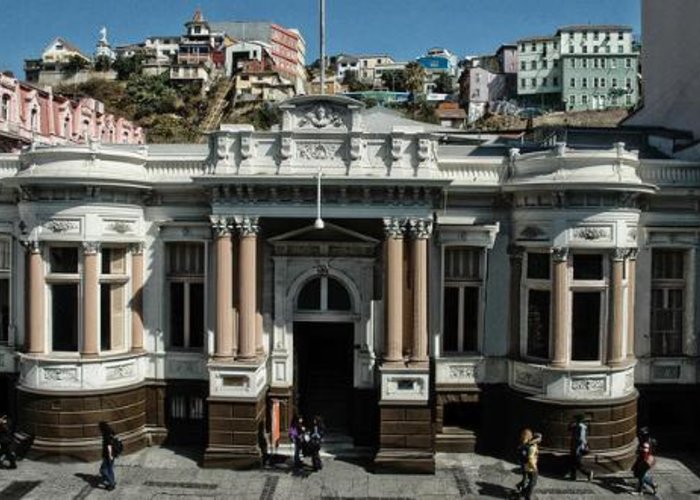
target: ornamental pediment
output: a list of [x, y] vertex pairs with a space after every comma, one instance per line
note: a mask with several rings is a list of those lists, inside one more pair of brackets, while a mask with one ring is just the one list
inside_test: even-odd
[[302, 96], [285, 101], [280, 107], [283, 113], [282, 122], [282, 131], [288, 131], [322, 133], [331, 132], [347, 133], [349, 131], [357, 131], [361, 129], [361, 111], [364, 106], [361, 102], [349, 98], [338, 96]]

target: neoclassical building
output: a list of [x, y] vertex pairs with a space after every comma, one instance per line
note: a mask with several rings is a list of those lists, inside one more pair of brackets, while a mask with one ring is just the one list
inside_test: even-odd
[[517, 149], [498, 137], [457, 135], [337, 96], [306, 96], [284, 102], [282, 124], [277, 131], [262, 132], [243, 125], [228, 125], [211, 135], [209, 145], [100, 145], [48, 147], [0, 156], [0, 362], [4, 407], [34, 439], [34, 453], [87, 458], [99, 457], [98, 421], [109, 420], [131, 450], [153, 443], [189, 443], [203, 450], [205, 466], [247, 467], [259, 464], [266, 435], [285, 437], [291, 413], [323, 414], [331, 432], [374, 450], [377, 470], [433, 471], [435, 451], [511, 450], [518, 430], [527, 424], [543, 432], [545, 452], [568, 452], [568, 424], [578, 412], [591, 419], [590, 443], [596, 463], [609, 469], [625, 465], [635, 453], [637, 424], [655, 425], [668, 443], [697, 422], [698, 372], [697, 263], [700, 163], [659, 158], [634, 134], [635, 145], [614, 141], [615, 130], [596, 135], [597, 148], [577, 148], [574, 140], [548, 148]]

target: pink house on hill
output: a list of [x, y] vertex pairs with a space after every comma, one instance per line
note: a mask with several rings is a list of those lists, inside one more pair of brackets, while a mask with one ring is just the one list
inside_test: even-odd
[[143, 144], [145, 137], [142, 129], [129, 121], [105, 112], [103, 103], [92, 98], [71, 99], [61, 95], [54, 95], [50, 87], [40, 88], [9, 76], [0, 74], [0, 152], [15, 152], [28, 145], [50, 145], [83, 144], [93, 140], [105, 143], [134, 144]]

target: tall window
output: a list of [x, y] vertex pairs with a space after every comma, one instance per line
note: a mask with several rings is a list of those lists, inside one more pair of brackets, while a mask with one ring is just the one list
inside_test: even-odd
[[38, 119], [39, 119], [38, 108], [34, 107], [33, 107], [30, 113], [30, 129], [33, 131], [38, 131], [39, 126]]
[[188, 348], [203, 348], [204, 334], [204, 290], [205, 244], [196, 242], [174, 242], [166, 244], [167, 264], [167, 276], [170, 312], [170, 343], [171, 347]]
[[10, 95], [4, 94], [0, 100], [0, 118], [4, 121], [9, 121], [10, 101]]
[[551, 324], [551, 304], [550, 257], [549, 253], [528, 252], [526, 260], [526, 326], [527, 337], [525, 354], [530, 357], [545, 359], [549, 357], [549, 344]]
[[10, 294], [11, 262], [11, 241], [8, 239], [0, 239], [0, 344], [7, 343], [9, 338]]
[[472, 247], [446, 247], [444, 253], [444, 291], [443, 314], [443, 351], [447, 353], [454, 352], [478, 352], [478, 337], [480, 318], [480, 299], [483, 282], [483, 267], [482, 263], [483, 249]]
[[604, 305], [603, 300], [605, 290], [607, 286], [605, 279], [606, 273], [606, 262], [601, 254], [573, 254], [572, 263], [573, 270], [571, 284], [571, 361], [595, 361], [600, 359], [601, 353], [600, 345], [601, 341], [602, 318]]
[[126, 310], [127, 289], [128, 277], [126, 265], [126, 249], [122, 247], [103, 247], [101, 254], [100, 299], [100, 335], [102, 351], [121, 350], [125, 348]]
[[79, 303], [79, 286], [80, 282], [79, 267], [79, 250], [77, 246], [55, 246], [48, 249], [49, 270], [46, 280], [50, 287], [51, 332], [52, 351], [63, 351], [74, 352], [78, 351], [78, 320], [80, 312]]
[[655, 356], [673, 356], [682, 354], [683, 321], [684, 313], [685, 287], [685, 252], [681, 250], [659, 249], [653, 249], [652, 254], [651, 322], [651, 353]]

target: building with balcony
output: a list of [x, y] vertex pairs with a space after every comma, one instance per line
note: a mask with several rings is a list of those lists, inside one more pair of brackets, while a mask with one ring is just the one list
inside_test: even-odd
[[[637, 424], [664, 425], [663, 430], [683, 437], [681, 444], [697, 446], [698, 407], [687, 403], [698, 395], [698, 198], [700, 163], [660, 157], [637, 133], [599, 132], [592, 150], [590, 137], [523, 152], [494, 136], [477, 135], [453, 143], [446, 129], [398, 118], [342, 96], [306, 96], [283, 102], [281, 128], [260, 133], [247, 125], [226, 125], [211, 135], [209, 145], [105, 145], [46, 147], [0, 156], [0, 380], [2, 412], [14, 414], [22, 430], [33, 434], [35, 453], [96, 459], [100, 454], [99, 420], [109, 421], [131, 451], [150, 443], [192, 444], [204, 452], [204, 466], [249, 467], [261, 464], [261, 438], [269, 431], [284, 438], [292, 413], [323, 414], [330, 433], [349, 444], [374, 447], [377, 470], [433, 472], [435, 451], [510, 451], [522, 426], [535, 425], [544, 435], [543, 454], [569, 454], [568, 422], [581, 412], [590, 420], [590, 460], [606, 470], [628, 467], [635, 454]], [[671, 387], [659, 409], [649, 409], [649, 390]]]

